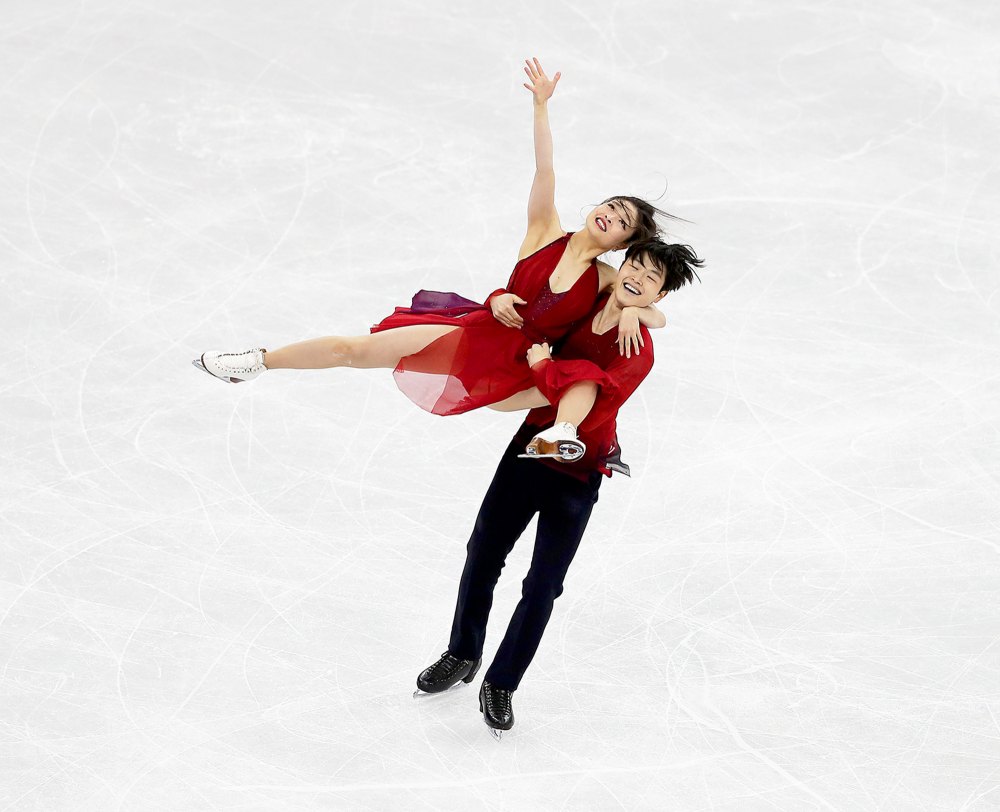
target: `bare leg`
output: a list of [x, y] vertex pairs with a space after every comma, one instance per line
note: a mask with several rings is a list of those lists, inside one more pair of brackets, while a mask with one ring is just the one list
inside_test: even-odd
[[549, 405], [549, 402], [535, 386], [517, 393], [504, 400], [488, 405], [488, 408], [498, 411], [505, 412], [528, 410]]
[[[568, 422], [577, 427], [587, 417], [595, 402], [598, 389], [597, 385], [590, 381], [582, 381], [574, 384], [566, 390], [558, 404], [556, 422]], [[491, 409], [505, 412], [525, 410], [546, 406], [550, 403], [535, 386], [530, 389], [524, 390], [502, 401], [488, 405]]]
[[312, 339], [264, 353], [264, 364], [269, 369], [321, 369], [338, 367], [369, 368], [394, 368], [402, 357], [418, 352], [437, 339], [458, 328], [438, 325], [415, 325], [382, 331], [368, 335], [348, 337], [335, 336]]
[[591, 381], [580, 381], [567, 389], [559, 401], [557, 415], [555, 423], [569, 422], [577, 428], [589, 414], [596, 400], [598, 388], [597, 384]]
[[[596, 400], [598, 385], [591, 381], [581, 381], [567, 388], [559, 400], [555, 424], [534, 437], [526, 448], [526, 455], [553, 456], [560, 462], [573, 462], [585, 452], [585, 446], [578, 439], [576, 430], [590, 413]], [[570, 424], [570, 431], [563, 424]]]

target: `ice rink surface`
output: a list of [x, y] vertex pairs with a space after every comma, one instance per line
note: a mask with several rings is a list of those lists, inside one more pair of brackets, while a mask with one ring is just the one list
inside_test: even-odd
[[[75, 2], [11, 0], [1, 15], [0, 360], [0, 810], [994, 810], [1000, 808], [1000, 280], [997, 261], [1000, 11], [988, 1], [564, 3]], [[271, 372], [253, 383], [225, 387], [190, 367], [202, 350], [276, 346], [319, 335], [362, 332], [423, 286], [479, 298], [505, 282], [518, 252], [532, 170], [531, 102], [518, 65], [531, 54], [564, 75], [551, 105], [560, 216], [571, 230], [607, 195], [645, 195], [686, 220], [668, 231], [707, 259], [702, 283], [667, 296], [653, 373], [621, 414], [620, 437], [634, 477], [608, 480], [539, 652], [513, 701], [517, 724], [499, 745], [486, 732], [473, 685], [414, 701], [414, 677], [445, 649], [467, 537], [493, 468], [520, 418], [488, 412], [441, 419], [415, 409], [383, 371]], [[488, 664], [516, 601], [532, 549], [527, 534], [509, 560], [498, 590], [486, 653]]]

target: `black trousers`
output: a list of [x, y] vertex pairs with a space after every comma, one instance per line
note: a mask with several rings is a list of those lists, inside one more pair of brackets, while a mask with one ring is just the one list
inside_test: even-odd
[[482, 656], [487, 622], [493, 599], [493, 592], [508, 554], [534, 515], [538, 514], [537, 532], [530, 568], [522, 584], [522, 597], [512, 617], [503, 640], [484, 679], [499, 687], [514, 691], [535, 654], [557, 597], [563, 593], [563, 580], [574, 557], [596, 501], [602, 475], [595, 472], [587, 483], [559, 472], [535, 460], [518, 459], [516, 454], [523, 453], [524, 443], [512, 442], [503, 456], [483, 502], [467, 547], [467, 557], [460, 583], [448, 652], [463, 659], [477, 659]]

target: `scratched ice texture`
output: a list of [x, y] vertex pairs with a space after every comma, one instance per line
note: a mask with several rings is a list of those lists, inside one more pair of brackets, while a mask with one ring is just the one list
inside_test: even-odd
[[[1000, 808], [1000, 328], [997, 5], [969, 0], [510, 3], [13, 0], [2, 8], [0, 60], [0, 339], [0, 810], [992, 810]], [[383, 371], [273, 372], [239, 387], [217, 383], [189, 365], [202, 350], [272, 347], [319, 335], [362, 332], [421, 287], [480, 297], [506, 281], [521, 239], [532, 168], [530, 98], [518, 65], [531, 54], [564, 75], [551, 106], [561, 221], [574, 229], [592, 204], [616, 192], [648, 196], [685, 220], [668, 231], [708, 259], [702, 283], [667, 296], [652, 375], [622, 413], [620, 437], [635, 476], [608, 481], [536, 659], [513, 700], [518, 724], [499, 744], [487, 734], [472, 685], [414, 701], [414, 676], [445, 649], [467, 536], [496, 461], [519, 418], [490, 412], [440, 419], [413, 408]], [[529, 534], [513, 552], [498, 589], [485, 657], [493, 656], [532, 553]]]

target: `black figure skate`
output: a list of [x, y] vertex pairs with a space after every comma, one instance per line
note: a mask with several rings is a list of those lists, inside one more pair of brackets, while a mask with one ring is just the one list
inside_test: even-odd
[[481, 665], [481, 658], [474, 661], [457, 658], [446, 651], [442, 654], [440, 659], [423, 671], [417, 678], [418, 691], [414, 692], [414, 699], [424, 693], [431, 694], [446, 691], [460, 681], [468, 684], [473, 680]]
[[512, 729], [514, 722], [512, 707], [512, 691], [497, 687], [484, 680], [481, 687], [479, 698], [480, 709], [483, 713], [484, 719], [492, 734], [497, 741], [501, 741], [502, 731]]

